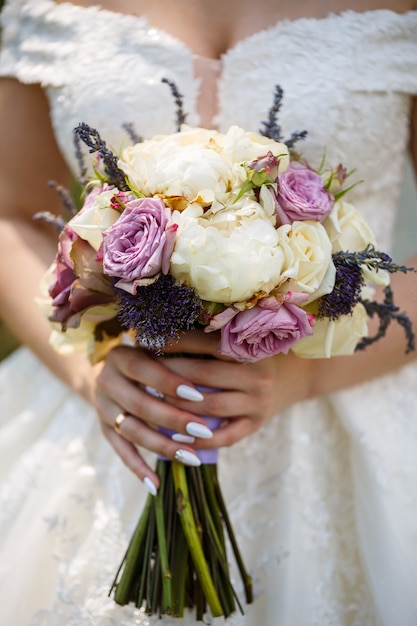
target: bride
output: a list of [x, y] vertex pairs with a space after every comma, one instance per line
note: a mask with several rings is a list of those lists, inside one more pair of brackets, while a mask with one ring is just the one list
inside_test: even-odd
[[[280, 118], [286, 137], [295, 129], [308, 129], [302, 152], [314, 167], [320, 164], [324, 148], [329, 163], [341, 162], [362, 181], [350, 195], [370, 223], [383, 250], [391, 249], [404, 160], [410, 145], [417, 163], [417, 108], [412, 99], [417, 93], [417, 12], [413, 1], [279, 2], [148, 0], [101, 1], [6, 0], [2, 15], [2, 51], [0, 57], [0, 316], [23, 345], [0, 366], [0, 622], [20, 626], [104, 626], [154, 623], [137, 608], [117, 606], [106, 594], [148, 492], [155, 493], [160, 483], [153, 469], [154, 453], [194, 463], [196, 449], [219, 447], [221, 480], [232, 520], [254, 581], [255, 602], [227, 623], [249, 626], [414, 626], [417, 619], [417, 421], [417, 353], [405, 354], [402, 329], [392, 324], [384, 340], [353, 356], [311, 361], [284, 354], [245, 366], [220, 359], [216, 338], [190, 331], [175, 348], [191, 355], [209, 354], [217, 360], [152, 358], [145, 350], [125, 346], [112, 350], [103, 366], [92, 368], [82, 355], [59, 357], [48, 343], [50, 328], [35, 304], [40, 280], [55, 254], [56, 239], [50, 227], [31, 218], [38, 211], [61, 212], [60, 199], [46, 184], [51, 179], [69, 188], [78, 174], [71, 131], [81, 120], [98, 129], [109, 145], [119, 147], [126, 139], [123, 123], [130, 122], [143, 137], [175, 131], [175, 105], [160, 78], [172, 79], [184, 95], [187, 123], [226, 130], [232, 123], [257, 132], [269, 109], [275, 84], [282, 85], [286, 97]], [[416, 276], [411, 273], [392, 277], [397, 303], [417, 323]], [[226, 426], [207, 439], [201, 414], [224, 417]], [[178, 431], [183, 441], [175, 441], [156, 431], [159, 425]], [[195, 386], [223, 387], [224, 392], [200, 396]], [[164, 401], [148, 392], [151, 387], [164, 395]], [[406, 263], [417, 267], [417, 254]]]

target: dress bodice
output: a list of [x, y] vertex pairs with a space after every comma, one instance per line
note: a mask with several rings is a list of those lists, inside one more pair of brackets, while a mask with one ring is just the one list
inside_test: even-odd
[[194, 125], [211, 123], [224, 132], [232, 123], [254, 131], [259, 130], [272, 103], [274, 86], [279, 83], [285, 92], [280, 118], [285, 138], [295, 130], [309, 131], [301, 150], [314, 166], [319, 164], [325, 151], [329, 165], [341, 162], [350, 170], [357, 169], [357, 180], [364, 180], [351, 194], [371, 222], [381, 245], [388, 248], [402, 173], [403, 160], [407, 142], [411, 95], [417, 93], [417, 11], [400, 14], [387, 10], [331, 14], [324, 18], [303, 18], [293, 21], [282, 21], [239, 42], [216, 62], [197, 57], [184, 43], [140, 17], [112, 12], [96, 6], [87, 8], [67, 3], [57, 5], [51, 0], [7, 0], [3, 15], [3, 52], [0, 58], [0, 74], [15, 76], [26, 83], [40, 83], [47, 89], [55, 132], [62, 151], [72, 168], [77, 172], [71, 131], [81, 120], [95, 127], [110, 146], [117, 150], [128, 141], [123, 125], [131, 122], [139, 135], [144, 137], [175, 131], [175, 103], [168, 87], [160, 81], [164, 76], [175, 82], [184, 99], [187, 123]]

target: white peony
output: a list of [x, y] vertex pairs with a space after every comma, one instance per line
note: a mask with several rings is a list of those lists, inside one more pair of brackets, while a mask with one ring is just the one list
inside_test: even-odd
[[172, 135], [160, 136], [126, 148], [117, 164], [127, 175], [131, 185], [146, 196], [158, 194], [169, 196], [184, 196], [189, 202], [200, 198], [207, 203], [211, 203], [216, 194], [224, 192], [230, 188], [232, 179], [232, 163], [223, 157], [221, 143], [222, 135], [216, 131], [203, 129], [195, 129], [184, 126], [182, 131]]
[[279, 171], [285, 171], [289, 163], [288, 148], [283, 144], [275, 142], [258, 134], [246, 132], [236, 126], [231, 127], [225, 135], [213, 130], [183, 126], [181, 132], [170, 135], [162, 135], [135, 145], [125, 148], [117, 165], [127, 174], [131, 186], [147, 196], [156, 195], [185, 197], [189, 202], [198, 201], [208, 206], [217, 197], [241, 186], [247, 175], [242, 163], [248, 163], [270, 151], [276, 156], [280, 157]]
[[282, 280], [281, 276], [284, 259], [284, 252], [279, 246], [278, 232], [258, 203], [245, 198], [235, 211], [232, 206], [227, 210], [214, 213], [204, 214], [203, 209], [195, 203], [182, 212], [173, 214], [173, 220], [178, 223], [177, 240], [171, 260], [171, 273], [179, 281], [196, 289], [202, 299], [229, 304], [250, 299], [254, 294], [261, 291], [268, 293]]

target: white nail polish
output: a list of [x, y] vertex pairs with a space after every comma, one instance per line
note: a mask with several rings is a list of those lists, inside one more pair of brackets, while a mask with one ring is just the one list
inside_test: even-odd
[[159, 399], [163, 399], [164, 398], [164, 394], [158, 390], [148, 385], [145, 386], [145, 391], [150, 395], [154, 397]]
[[185, 399], [193, 401], [203, 401], [204, 397], [198, 390], [185, 384], [182, 384], [177, 387], [176, 392], [179, 397]]
[[182, 443], [187, 443], [191, 444], [195, 442], [195, 437], [187, 435], [184, 435], [180, 433], [176, 433], [172, 435], [171, 439], [174, 441]]
[[143, 481], [143, 483], [148, 492], [152, 495], [155, 496], [157, 495], [157, 489], [155, 485], [152, 480], [148, 477], [145, 477]]
[[175, 452], [175, 460], [184, 464], [184, 465], [195, 466], [200, 466], [201, 462], [199, 458], [195, 455], [185, 450], [180, 449]]
[[213, 435], [212, 431], [206, 426], [199, 423], [193, 422], [189, 422], [185, 428], [189, 434], [199, 438], [208, 439], [212, 437]]

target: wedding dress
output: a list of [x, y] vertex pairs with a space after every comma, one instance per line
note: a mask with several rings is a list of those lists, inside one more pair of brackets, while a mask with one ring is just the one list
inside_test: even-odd
[[[411, 94], [417, 94], [417, 11], [399, 15], [386, 9], [281, 22], [238, 43], [217, 62], [196, 56], [181, 41], [138, 17], [44, 0], [9, 0], [3, 12], [3, 50], [0, 61], [0, 73], [28, 83], [40, 83], [46, 90], [58, 144], [76, 174], [72, 130], [81, 120], [98, 129], [107, 144], [117, 149], [128, 140], [122, 124], [132, 123], [137, 133], [145, 137], [175, 131], [175, 103], [163, 77], [173, 80], [182, 94], [189, 125], [212, 124], [224, 132], [232, 123], [257, 132], [272, 103], [274, 85], [281, 84], [285, 94], [280, 118], [286, 138], [295, 130], [309, 130], [301, 149], [312, 164], [318, 166], [325, 150], [328, 163], [357, 170], [358, 185], [349, 195], [371, 223], [382, 249], [390, 250], [408, 135]], [[417, 617], [417, 368], [417, 361], [397, 372], [346, 391], [300, 404], [277, 416], [255, 434], [229, 449], [221, 449], [219, 464], [225, 497], [255, 590], [255, 603], [226, 622], [234, 626], [416, 626]], [[138, 609], [116, 605], [106, 596], [146, 497], [145, 489], [123, 464], [103, 438], [94, 411], [46, 370], [27, 349], [21, 348], [0, 365], [0, 623], [4, 626], [143, 626], [155, 623]], [[192, 617], [178, 623], [165, 618], [157, 624], [195, 623]]]

